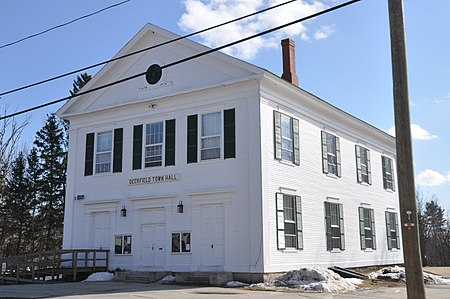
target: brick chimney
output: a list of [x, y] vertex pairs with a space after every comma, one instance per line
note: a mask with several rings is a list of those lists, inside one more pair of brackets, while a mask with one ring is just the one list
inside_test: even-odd
[[296, 73], [295, 54], [295, 42], [292, 40], [288, 38], [281, 41], [282, 49], [283, 69], [283, 73], [281, 77], [283, 79], [293, 84], [298, 86], [299, 83], [298, 78]]

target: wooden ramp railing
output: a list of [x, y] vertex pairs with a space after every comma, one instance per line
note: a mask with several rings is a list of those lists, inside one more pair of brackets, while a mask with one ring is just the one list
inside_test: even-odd
[[109, 250], [79, 249], [72, 249], [68, 250], [57, 250], [26, 254], [5, 258], [0, 258], [0, 284], [11, 283], [41, 283], [50, 280], [58, 280], [71, 278], [72, 281], [77, 281], [77, 277], [84, 276], [96, 272], [107, 271], [109, 260]]

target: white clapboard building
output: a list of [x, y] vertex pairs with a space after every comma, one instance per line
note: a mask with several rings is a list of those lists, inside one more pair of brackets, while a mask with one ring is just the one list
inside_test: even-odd
[[[210, 49], [190, 40], [181, 40], [109, 63], [99, 71], [81, 91], [87, 90], [138, 74], [148, 74], [107, 88], [71, 99], [57, 112], [58, 116], [70, 122], [68, 166], [63, 249], [96, 248], [110, 249], [110, 267], [136, 271], [204, 272], [237, 273], [261, 280], [269, 274], [311, 266], [326, 267], [330, 266], [351, 267], [401, 263], [398, 193], [395, 189], [395, 141], [393, 137], [298, 87], [292, 40], [283, 40], [283, 78], [241, 60], [216, 52], [165, 68], [161, 67]], [[115, 57], [173, 40], [179, 36], [148, 23]]]

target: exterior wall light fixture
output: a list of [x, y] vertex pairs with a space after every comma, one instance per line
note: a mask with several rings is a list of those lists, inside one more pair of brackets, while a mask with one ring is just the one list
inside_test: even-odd
[[122, 217], [126, 217], [127, 211], [125, 205], [123, 205], [121, 210], [120, 211], [120, 216]]
[[177, 206], [177, 213], [183, 213], [184, 207], [182, 201], [180, 200], [178, 205]]

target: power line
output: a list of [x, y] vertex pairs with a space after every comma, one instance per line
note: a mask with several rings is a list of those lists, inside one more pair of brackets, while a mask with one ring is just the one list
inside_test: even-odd
[[[362, 0], [352, 0], [316, 13], [276, 27], [267, 30], [247, 37], [221, 46], [216, 48], [205, 51], [197, 54], [168, 64], [160, 67], [161, 70], [167, 68], [207, 55], [212, 53], [223, 49], [249, 40], [278, 30], [319, 16], [355, 3]], [[0, 120], [16, 116], [22, 114], [45, 107], [67, 100], [72, 98], [90, 93], [99, 90], [115, 85], [137, 78], [144, 75], [148, 72], [142, 72], [126, 78], [113, 82], [93, 88], [84, 92], [80, 92], [75, 95], [62, 98], [33, 107], [17, 112], [7, 115], [0, 117]]]
[[271, 7], [266, 8], [262, 10], [225, 22], [211, 27], [176, 38], [171, 40], [130, 53], [94, 64], [83, 68], [72, 71], [53, 77], [17, 88], [4, 92], [0, 93], [0, 97], [5, 95], [46, 83], [52, 81], [90, 69], [121, 59], [156, 48], [162, 46], [184, 39], [188, 38], [225, 25], [242, 20], [243, 19], [271, 10], [284, 5], [297, 1], [298, 0], [290, 0]]
[[17, 44], [28, 39], [41, 35], [53, 30], [63, 27], [80, 20], [86, 18], [90, 17], [104, 11], [121, 5], [126, 3], [127, 2], [132, 1], [130, 0], [126, 0], [119, 3], [115, 4], [109, 6], [92, 13], [79, 17], [70, 21], [50, 28], [40, 32], [25, 37], [15, 41], [0, 46], [0, 49]]

